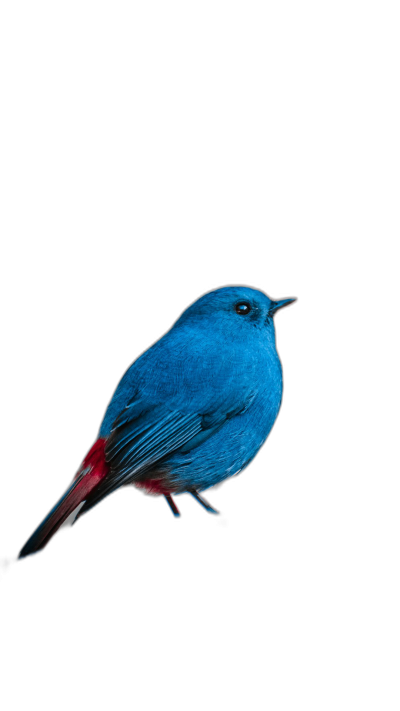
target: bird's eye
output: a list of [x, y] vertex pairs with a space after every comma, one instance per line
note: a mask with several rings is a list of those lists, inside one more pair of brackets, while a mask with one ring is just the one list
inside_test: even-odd
[[247, 315], [251, 310], [251, 305], [247, 302], [240, 302], [236, 304], [235, 309], [237, 314], [242, 315]]

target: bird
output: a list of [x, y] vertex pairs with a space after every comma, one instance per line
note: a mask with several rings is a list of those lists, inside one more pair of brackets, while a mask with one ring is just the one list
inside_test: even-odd
[[133, 485], [147, 493], [164, 497], [175, 517], [181, 515], [173, 496], [188, 493], [210, 513], [218, 513], [202, 495], [203, 491], [241, 472], [253, 459], [269, 435], [281, 406], [283, 385], [281, 364], [276, 348], [274, 316], [278, 310], [292, 303], [296, 298], [273, 300], [262, 291], [245, 286], [228, 286], [206, 293], [186, 309], [167, 333], [135, 360], [122, 377], [107, 408], [96, 440], [84, 459], [68, 489], [21, 549], [18, 558], [23, 558], [42, 549], [67, 519], [74, 523], [107, 496], [122, 486]]

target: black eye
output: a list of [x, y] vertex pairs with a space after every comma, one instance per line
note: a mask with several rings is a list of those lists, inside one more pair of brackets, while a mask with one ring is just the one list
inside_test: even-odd
[[247, 315], [251, 310], [251, 305], [247, 302], [238, 302], [235, 307], [236, 313], [240, 314], [241, 315]]

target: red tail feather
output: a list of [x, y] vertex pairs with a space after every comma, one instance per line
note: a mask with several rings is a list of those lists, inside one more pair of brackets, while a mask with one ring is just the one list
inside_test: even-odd
[[105, 460], [105, 439], [98, 439], [86, 456], [70, 487], [29, 539], [20, 552], [19, 557], [23, 557], [43, 548], [64, 522], [98, 485], [106, 475], [108, 471], [108, 466]]
[[91, 477], [95, 477], [98, 479], [97, 484], [104, 478], [108, 471], [108, 466], [105, 460], [105, 447], [106, 439], [100, 438], [95, 442], [83, 461], [77, 473], [74, 478], [74, 480], [78, 479], [85, 470], [90, 470], [87, 472]]

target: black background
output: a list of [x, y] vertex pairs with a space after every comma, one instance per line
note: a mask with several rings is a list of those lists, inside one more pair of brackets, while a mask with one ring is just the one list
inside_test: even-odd
[[[20, 104], [9, 130], [6, 198], [10, 257], [3, 267], [11, 278], [4, 327], [8, 363], [3, 386], [10, 390], [1, 510], [1, 569], [3, 586], [19, 604], [20, 614], [31, 619], [31, 608], [56, 617], [72, 607], [85, 617], [106, 620], [130, 610], [135, 626], [145, 619], [180, 620], [212, 612], [253, 615], [264, 632], [271, 623], [302, 626], [334, 584], [331, 571], [335, 563], [330, 526], [332, 477], [321, 440], [321, 356], [325, 353], [322, 332], [326, 316], [322, 305], [327, 266], [336, 232], [334, 151], [338, 149], [328, 123], [328, 99], [319, 93], [318, 99], [298, 82], [286, 103], [284, 90], [275, 110], [254, 88], [245, 107], [216, 94], [204, 105], [195, 93], [186, 107], [170, 104], [139, 114], [129, 101], [88, 109], [82, 93], [72, 104], [54, 90], [52, 103], [36, 92], [26, 101], [27, 121]], [[43, 554], [17, 564], [14, 557], [28, 536], [65, 489], [97, 434], [103, 412], [122, 373], [139, 354], [161, 336], [189, 303], [209, 289], [234, 283], [258, 287], [274, 298], [298, 296], [298, 304], [277, 316], [277, 343], [284, 369], [285, 387], [282, 411], [267, 443], [247, 472], [208, 495], [222, 516], [210, 517], [187, 497], [178, 500], [183, 518], [175, 522], [163, 501], [132, 491], [119, 491], [69, 531], [61, 531]]]

